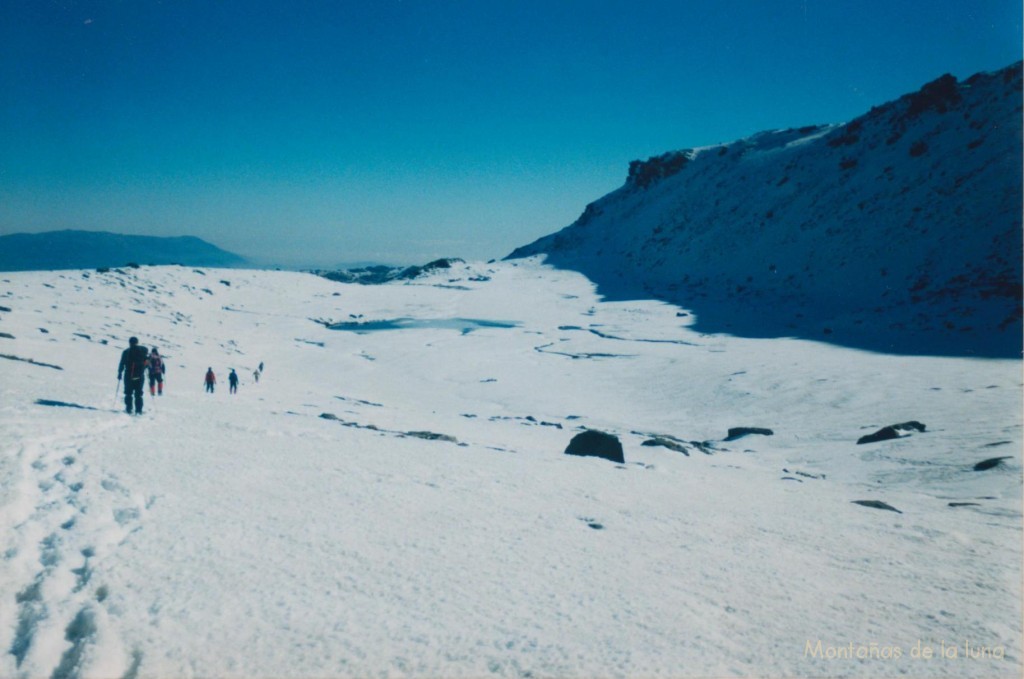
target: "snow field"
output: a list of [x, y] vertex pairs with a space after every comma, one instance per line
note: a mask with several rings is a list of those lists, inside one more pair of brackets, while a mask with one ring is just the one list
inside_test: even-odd
[[[297, 273], [153, 267], [121, 272], [0, 273], [2, 353], [64, 368], [0, 359], [0, 521], [5, 533], [0, 579], [0, 676], [534, 676], [1016, 676], [1021, 670], [1020, 362], [1012, 361], [893, 357], [795, 340], [750, 340], [694, 333], [680, 308], [652, 301], [601, 302], [585, 278], [528, 261], [472, 265], [408, 285], [352, 287]], [[130, 419], [114, 395], [117, 360], [130, 335], [160, 349], [168, 366], [164, 397], [146, 399], [146, 415]], [[361, 334], [331, 330], [313, 320], [345, 321], [467, 318], [516, 321], [515, 328], [417, 328]], [[626, 465], [561, 454], [579, 426], [617, 433], [626, 450]], [[908, 657], [915, 642], [1000, 647], [1002, 657], [926, 661]], [[820, 640], [825, 647], [899, 646], [902, 658], [812, 657], [806, 647]], [[895, 441], [857, 447], [856, 439], [885, 425], [917, 419], [929, 429]], [[712, 444], [714, 455], [639, 445], [654, 433]], [[770, 427], [776, 434], [722, 441], [734, 426]], [[974, 462], [1005, 454], [1012, 458], [989, 472], [970, 472]], [[211, 365], [220, 380], [214, 395], [203, 393], [202, 376]], [[883, 500], [903, 513], [858, 506], [853, 500]], [[242, 377], [238, 395], [227, 394], [229, 367]], [[418, 439], [409, 432], [433, 432], [456, 441]], [[267, 366], [258, 385], [251, 377], [260, 360]], [[38, 398], [82, 407], [43, 406]]]

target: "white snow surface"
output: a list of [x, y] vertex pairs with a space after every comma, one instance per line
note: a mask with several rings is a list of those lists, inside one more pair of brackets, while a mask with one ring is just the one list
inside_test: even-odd
[[[758, 340], [696, 333], [686, 309], [655, 301], [603, 302], [586, 278], [528, 259], [488, 265], [469, 263], [405, 285], [348, 286], [303, 273], [154, 267], [126, 270], [0, 273], [0, 677], [357, 677], [1020, 676], [1021, 666], [1021, 361], [893, 356], [792, 339]], [[127, 416], [115, 388], [119, 354], [132, 334], [163, 353], [168, 367], [165, 395], [147, 399], [144, 416]], [[354, 320], [509, 321], [515, 327], [414, 327], [358, 334], [314, 322]], [[627, 463], [564, 455], [568, 442], [583, 427], [618, 435]], [[913, 419], [928, 427], [895, 440], [857, 446], [864, 434]], [[681, 440], [688, 453], [640, 445], [656, 433]], [[724, 441], [729, 427], [769, 427], [775, 433]], [[204, 394], [202, 380], [209, 365], [221, 381], [214, 394]], [[227, 393], [227, 370], [234, 367], [243, 379], [237, 395]], [[993, 470], [973, 472], [975, 462], [1006, 455]], [[853, 504], [859, 500], [883, 501], [900, 512]], [[456, 439], [425, 440], [407, 432], [432, 432]], [[266, 370], [257, 384], [251, 375], [262, 360]]]

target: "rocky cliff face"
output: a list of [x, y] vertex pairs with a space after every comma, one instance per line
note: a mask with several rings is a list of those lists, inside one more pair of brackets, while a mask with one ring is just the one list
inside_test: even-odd
[[754, 336], [801, 336], [882, 351], [1019, 357], [1021, 352], [1021, 161], [1022, 72], [1020, 63], [995, 73], [979, 74], [961, 82], [947, 75], [848, 123], [769, 132], [726, 145], [674, 152], [631, 164], [625, 186], [589, 205], [575, 224], [514, 251], [509, 258], [544, 254], [553, 265], [579, 270], [593, 279], [609, 297], [653, 295], [693, 309], [700, 329]]

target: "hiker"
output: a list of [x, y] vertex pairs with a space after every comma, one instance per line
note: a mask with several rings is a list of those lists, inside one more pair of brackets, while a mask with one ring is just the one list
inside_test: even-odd
[[262, 375], [262, 373], [264, 370], [264, 364], [262, 361], [259, 363], [258, 370]]
[[145, 347], [139, 345], [139, 340], [132, 336], [129, 340], [129, 347], [123, 351], [118, 370], [118, 382], [124, 377], [124, 388], [126, 412], [132, 415], [134, 402], [134, 414], [142, 415], [143, 409], [143, 390], [148, 360], [148, 353]]
[[229, 374], [229, 390], [231, 394], [237, 393], [238, 384], [239, 380], [238, 375], [232, 367]]
[[208, 370], [205, 377], [205, 385], [207, 393], [214, 393], [214, 387], [216, 383], [216, 378], [214, 372], [212, 371], [212, 367], [208, 367]]
[[149, 386], [151, 396], [162, 395], [163, 379], [166, 369], [157, 348], [153, 347], [150, 352], [148, 368]]
[[255, 370], [253, 374], [254, 380], [257, 384], [259, 382], [260, 374], [259, 370]]

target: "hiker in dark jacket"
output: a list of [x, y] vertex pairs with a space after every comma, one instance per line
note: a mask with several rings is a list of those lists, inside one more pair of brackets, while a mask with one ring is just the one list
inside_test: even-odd
[[210, 393], [214, 393], [214, 387], [216, 383], [216, 378], [214, 372], [212, 371], [212, 367], [209, 367], [205, 377], [205, 381], [206, 391]]
[[118, 382], [124, 377], [124, 387], [126, 411], [129, 415], [133, 413], [133, 400], [135, 414], [143, 414], [143, 390], [148, 360], [148, 353], [145, 347], [139, 345], [137, 337], [131, 337], [129, 341], [129, 348], [122, 353], [118, 371]]
[[229, 374], [229, 390], [231, 394], [237, 393], [237, 391], [239, 380], [238, 375], [232, 367]]
[[159, 353], [157, 348], [153, 347], [150, 352], [149, 357], [148, 369], [149, 385], [151, 396], [162, 395], [163, 383], [163, 376], [166, 371], [165, 366]]

